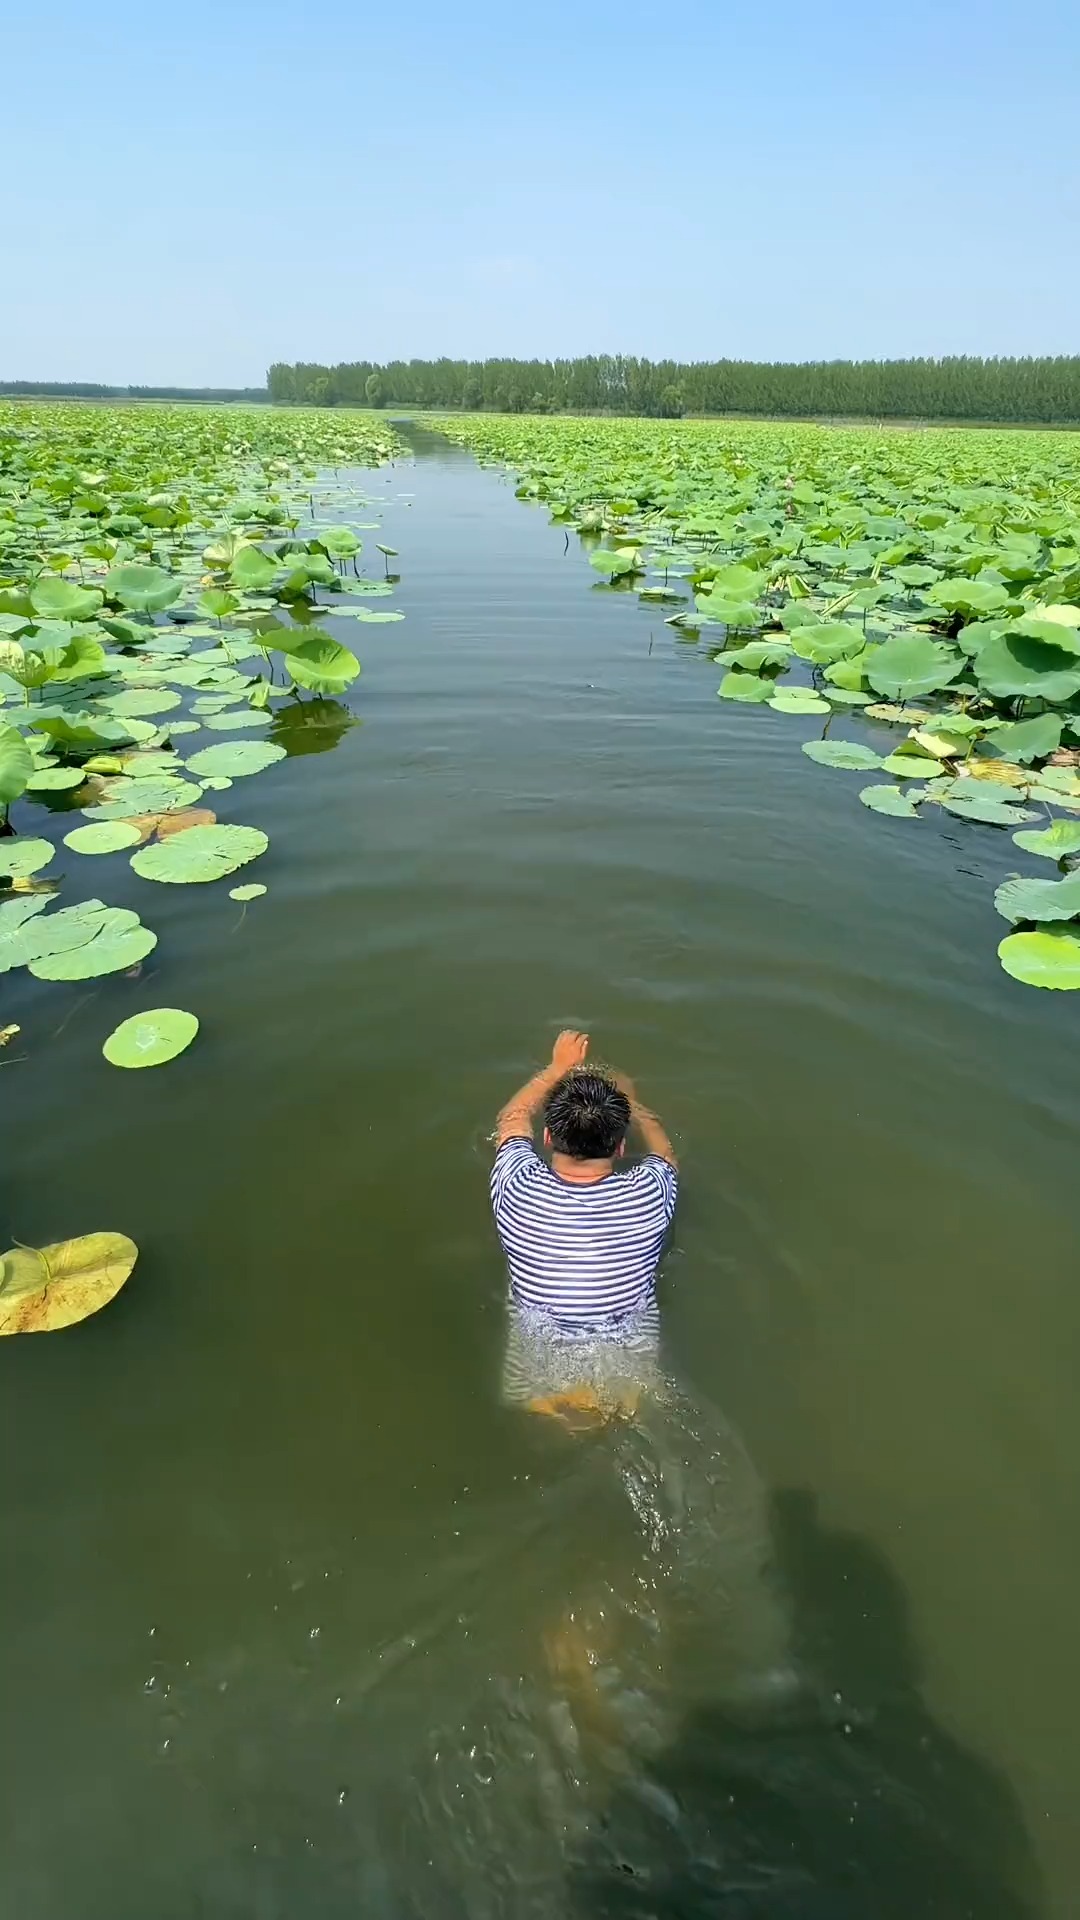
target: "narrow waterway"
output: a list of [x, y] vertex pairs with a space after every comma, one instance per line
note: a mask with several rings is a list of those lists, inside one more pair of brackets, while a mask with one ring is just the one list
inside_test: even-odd
[[[134, 890], [160, 936], [145, 1004], [189, 1006], [203, 1021], [198, 1046], [162, 1073], [112, 1073], [99, 1059], [128, 983], [56, 988], [8, 974], [0, 1014], [20, 1024], [32, 1058], [0, 1070], [4, 1245], [116, 1227], [144, 1250], [132, 1282], [109, 1310], [70, 1334], [2, 1342], [5, 1768], [0, 1911], [16, 1920], [496, 1920], [569, 1914], [836, 1920], [1067, 1920], [1080, 1874], [1074, 1819], [1080, 1760], [1068, 1695], [1080, 1550], [1074, 1487], [1080, 1432], [1074, 1182], [1080, 1138], [1076, 1003], [1010, 983], [995, 962], [1001, 837], [954, 821], [914, 826], [860, 808], [859, 778], [813, 766], [797, 749], [811, 722], [716, 702], [714, 664], [628, 594], [596, 585], [580, 546], [463, 454], [417, 434], [415, 461], [371, 478], [402, 570], [403, 625], [340, 627], [365, 662], [350, 732], [310, 727], [305, 751], [221, 798], [220, 815], [267, 828], [266, 897], [242, 915], [214, 888], [141, 889], [122, 856], [95, 863], [94, 885], [118, 905]], [[629, 1070], [678, 1138], [684, 1190], [662, 1289], [671, 1390], [643, 1429], [575, 1439], [499, 1404], [503, 1277], [486, 1205], [491, 1117], [565, 1023], [590, 1028], [598, 1053]]]

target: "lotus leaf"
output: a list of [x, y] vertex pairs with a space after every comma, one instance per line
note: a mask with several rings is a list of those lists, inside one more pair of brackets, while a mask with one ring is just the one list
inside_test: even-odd
[[1080, 939], [1065, 927], [1054, 930], [1038, 931], [1007, 935], [998, 946], [999, 959], [1004, 970], [1023, 984], [1055, 990], [1080, 990]]
[[83, 809], [84, 815], [93, 821], [122, 820], [136, 814], [163, 813], [187, 807], [197, 800], [202, 790], [201, 784], [173, 776], [163, 775], [144, 779], [118, 779], [110, 782], [106, 799]]
[[976, 790], [959, 794], [947, 790], [941, 796], [941, 804], [950, 812], [961, 818], [981, 823], [1013, 827], [1038, 817], [1032, 810], [1010, 804], [987, 796]]
[[29, 792], [46, 791], [59, 791], [76, 788], [85, 784], [86, 776], [81, 769], [65, 766], [45, 766], [34, 772], [25, 784]]
[[161, 843], [142, 848], [132, 856], [131, 865], [135, 872], [148, 879], [177, 884], [214, 881], [236, 870], [262, 853], [269, 843], [266, 834], [255, 828], [231, 824], [195, 827], [172, 835]]
[[940, 689], [956, 678], [964, 663], [955, 650], [941, 642], [918, 633], [889, 639], [877, 649], [866, 670], [869, 682], [876, 693], [903, 700]]
[[173, 605], [183, 590], [183, 582], [156, 566], [128, 563], [114, 568], [106, 575], [104, 585], [106, 596], [132, 610], [152, 613]]
[[350, 526], [333, 526], [319, 530], [317, 537], [320, 545], [334, 558], [350, 558], [361, 550], [362, 543]]
[[199, 1030], [198, 1018], [185, 1010], [162, 1008], [132, 1016], [121, 1023], [107, 1038], [102, 1049], [105, 1058], [116, 1067], [135, 1069], [157, 1066], [171, 1061], [189, 1046]]
[[871, 749], [859, 743], [843, 740], [822, 739], [802, 742], [802, 750], [807, 756], [821, 764], [847, 770], [862, 770], [879, 769], [884, 764], [882, 758]]
[[187, 764], [189, 770], [202, 778], [234, 778], [253, 774], [286, 757], [285, 749], [275, 743], [260, 740], [250, 741], [225, 742], [202, 749], [190, 758]]
[[989, 640], [974, 660], [974, 672], [980, 686], [996, 697], [1034, 696], [1052, 703], [1067, 700], [1080, 690], [1080, 660], [1065, 650], [1022, 635], [1003, 633]]
[[781, 687], [776, 688], [769, 703], [774, 710], [799, 715], [829, 712], [829, 703], [811, 689], [797, 686]]
[[30, 748], [17, 728], [0, 724], [0, 808], [5, 807], [18, 798], [25, 789], [32, 774], [33, 760]]
[[268, 888], [262, 883], [250, 883], [229, 889], [229, 897], [240, 902], [247, 902], [266, 894]]
[[24, 945], [22, 937], [24, 927], [30, 919], [42, 913], [49, 903], [49, 895], [24, 895], [0, 901], [0, 974], [24, 963], [23, 957]]
[[297, 684], [317, 693], [334, 694], [342, 692], [360, 673], [360, 664], [354, 655], [321, 629], [308, 630], [305, 638], [285, 652], [284, 661], [286, 670]]
[[751, 704], [764, 704], [772, 699], [775, 690], [773, 681], [761, 678], [754, 673], [732, 670], [725, 675], [718, 690], [719, 697]]
[[88, 589], [54, 575], [41, 575], [32, 588], [30, 598], [35, 613], [48, 620], [81, 621], [92, 617], [102, 605], [104, 595], [96, 589]]
[[267, 711], [262, 711], [248, 706], [228, 711], [221, 711], [206, 715], [203, 723], [206, 728], [213, 731], [228, 731], [263, 728], [272, 725], [273, 715]]
[[952, 578], [937, 581], [927, 592], [927, 600], [950, 612], [987, 613], [1005, 606], [1010, 597], [1006, 589], [998, 584], [966, 578]]
[[918, 818], [918, 809], [911, 794], [903, 792], [895, 786], [881, 784], [869, 786], [861, 790], [859, 797], [861, 802], [871, 810], [897, 817]]
[[901, 749], [885, 758], [882, 762], [883, 769], [899, 778], [928, 780], [937, 776], [940, 770], [937, 762], [919, 753], [905, 751]]
[[1007, 760], [1029, 764], [1059, 749], [1064, 722], [1061, 717], [1051, 714], [1042, 714], [1029, 719], [1008, 723], [993, 732], [993, 752]]
[[120, 693], [102, 698], [98, 703], [101, 709], [113, 715], [146, 717], [168, 712], [180, 706], [182, 698], [180, 694], [165, 688], [132, 688]]
[[16, 838], [0, 841], [0, 875], [24, 877], [38, 872], [47, 865], [54, 855], [55, 849], [51, 842], [38, 838], [24, 839]]
[[792, 633], [793, 650], [801, 657], [817, 665], [825, 666], [861, 653], [867, 643], [861, 627], [838, 621], [798, 626]]
[[60, 951], [53, 951], [30, 960], [30, 972], [40, 979], [70, 981], [100, 977], [114, 972], [125, 971], [139, 964], [157, 944], [157, 934], [138, 922], [138, 918], [127, 910], [108, 909], [101, 916], [90, 940]]
[[1055, 860], [1061, 860], [1080, 852], [1080, 822], [1056, 820], [1048, 827], [1041, 830], [1024, 830], [1014, 834], [1014, 842], [1026, 851]]
[[118, 820], [87, 825], [73, 830], [64, 837], [64, 844], [79, 853], [90, 855], [112, 852], [138, 843], [142, 836], [138, 828], [129, 822]]
[[0, 1335], [46, 1331], [67, 1327], [87, 1318], [112, 1300], [130, 1275], [139, 1254], [135, 1243], [122, 1234], [99, 1232], [37, 1249], [17, 1249], [0, 1257]]
[[1052, 881], [1035, 878], [1015, 878], [1005, 882], [995, 891], [994, 902], [998, 914], [1014, 923], [1023, 922], [1039, 923], [1073, 919], [1080, 914], [1080, 872], [1075, 872], [1058, 881]]

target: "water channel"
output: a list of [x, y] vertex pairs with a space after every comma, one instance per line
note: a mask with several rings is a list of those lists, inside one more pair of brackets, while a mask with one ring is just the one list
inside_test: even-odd
[[[580, 545], [464, 454], [415, 432], [415, 460], [365, 479], [400, 555], [403, 625], [341, 628], [365, 662], [350, 732], [312, 727], [296, 752], [220, 809], [270, 832], [266, 897], [243, 914], [215, 888], [146, 888], [109, 856], [107, 899], [138, 902], [161, 936], [141, 1003], [192, 1007], [204, 1024], [191, 1053], [157, 1074], [109, 1071], [99, 1045], [130, 1006], [129, 982], [55, 988], [7, 975], [2, 1017], [21, 1023], [31, 1057], [0, 1072], [4, 1245], [113, 1226], [139, 1241], [141, 1264], [113, 1307], [72, 1333], [2, 1343], [5, 1774], [0, 1912], [14, 1920], [513, 1920], [540, 1915], [843, 1920], [1062, 1920], [1074, 1911], [1080, 1757], [1068, 1696], [1079, 1563], [1075, 1172], [1080, 1141], [1076, 1002], [1019, 988], [995, 963], [1003, 837], [951, 820], [913, 826], [860, 808], [857, 776], [814, 767], [797, 748], [814, 723], [716, 701], [717, 668], [631, 595], [596, 584]], [[598, 1052], [628, 1069], [678, 1138], [684, 1189], [662, 1291], [671, 1392], [643, 1428], [575, 1438], [499, 1403], [504, 1280], [486, 1203], [492, 1114], [566, 1023], [591, 1029]]]

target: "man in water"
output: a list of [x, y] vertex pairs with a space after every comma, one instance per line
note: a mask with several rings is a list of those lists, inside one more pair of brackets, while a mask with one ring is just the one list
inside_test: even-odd
[[[678, 1173], [673, 1147], [656, 1115], [640, 1103], [627, 1077], [587, 1066], [589, 1035], [568, 1029], [557, 1037], [550, 1065], [534, 1076], [501, 1108], [491, 1189], [495, 1221], [508, 1263], [513, 1314], [504, 1386], [507, 1397], [576, 1427], [635, 1412], [642, 1391], [657, 1384], [659, 1329], [655, 1292], [657, 1266], [676, 1205]], [[617, 1172], [631, 1124], [638, 1127], [647, 1155], [628, 1172]], [[550, 1165], [535, 1151], [532, 1135], [535, 1116], [542, 1106]]]

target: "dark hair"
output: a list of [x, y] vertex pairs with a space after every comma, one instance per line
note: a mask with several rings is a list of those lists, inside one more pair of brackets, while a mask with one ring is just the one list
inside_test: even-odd
[[607, 1075], [597, 1071], [575, 1069], [563, 1077], [551, 1091], [545, 1104], [545, 1119], [554, 1149], [579, 1161], [612, 1158], [628, 1133], [631, 1117], [630, 1102]]

